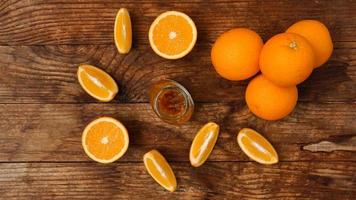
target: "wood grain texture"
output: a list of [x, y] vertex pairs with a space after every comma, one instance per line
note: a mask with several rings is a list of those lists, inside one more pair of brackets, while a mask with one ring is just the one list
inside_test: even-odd
[[134, 46], [148, 45], [147, 33], [150, 25], [157, 15], [167, 10], [177, 10], [186, 12], [195, 22], [199, 31], [198, 44], [211, 44], [222, 32], [235, 27], [248, 27], [254, 29], [266, 39], [277, 33], [282, 32], [290, 25], [298, 20], [313, 18], [321, 20], [330, 28], [333, 38], [336, 42], [347, 41], [355, 41], [354, 32], [356, 24], [356, 18], [354, 14], [356, 7], [356, 2], [351, 0], [310, 1], [306, 0], [297, 1], [287, 0], [271, 0], [261, 2], [257, 0], [242, 0], [228, 1], [224, 0], [210, 1], [199, 0], [189, 1], [136, 1], [88, 0], [84, 2], [80, 0], [65, 1], [61, 0], [43, 0], [27, 1], [7, 0], [0, 3], [0, 20], [1, 24], [0, 35], [0, 45], [7, 45], [74, 44], [113, 44], [113, 28], [115, 16], [119, 8], [126, 7], [130, 12], [133, 22]]
[[189, 163], [170, 163], [177, 177], [178, 185], [177, 191], [173, 193], [163, 190], [146, 172], [142, 162], [136, 163], [115, 163], [107, 165], [103, 165], [92, 163], [51, 163], [28, 163], [16, 164], [6, 163], [0, 164], [0, 190], [2, 198], [10, 200], [35, 199], [79, 199], [237, 199], [295, 199], [332, 200], [337, 199], [352, 200], [356, 194], [356, 166], [350, 163], [338, 162], [325, 163], [321, 162], [293, 162], [281, 163], [271, 166], [263, 166], [259, 164], [247, 162], [243, 163], [227, 162], [207, 163], [199, 168], [192, 168]]
[[[159, 57], [150, 49], [139, 50], [134, 49], [126, 56], [119, 55], [114, 45], [61, 45], [57, 46], [48, 46], [14, 47], [6, 46], [0, 47], [0, 93], [0, 103], [63, 103], [96, 102], [96, 100], [87, 95], [78, 83], [76, 76], [77, 67], [81, 63], [88, 63], [103, 69], [113, 76], [120, 86], [120, 92], [114, 101], [123, 102], [148, 102], [148, 90], [152, 84], [165, 78], [173, 79], [183, 84], [191, 93], [195, 102], [243, 102], [247, 81], [232, 82], [219, 77], [213, 68], [210, 61], [210, 47], [206, 48], [197, 47], [197, 51], [180, 60], [174, 61], [164, 59]], [[299, 86], [299, 101], [318, 102], [356, 102], [356, 42], [342, 42], [335, 44], [335, 49], [332, 59], [325, 65], [315, 70], [310, 78]]]
[[338, 142], [349, 139], [356, 135], [356, 124], [354, 120], [356, 116], [356, 104], [322, 104], [300, 103], [294, 112], [288, 117], [281, 121], [273, 122], [268, 122], [257, 118], [250, 113], [245, 105], [213, 104], [198, 104], [192, 121], [185, 125], [179, 126], [168, 125], [156, 117], [149, 104], [141, 104], [30, 104], [22, 105], [13, 104], [5, 105], [0, 105], [0, 110], [4, 111], [0, 118], [0, 130], [7, 130], [0, 135], [0, 161], [89, 161], [81, 146], [81, 134], [86, 124], [100, 116], [112, 116], [122, 121], [128, 128], [130, 139], [130, 146], [128, 152], [120, 161], [140, 161], [144, 153], [154, 148], [161, 150], [172, 161], [188, 161], [189, 150], [192, 139], [201, 126], [210, 121], [217, 122], [221, 127], [221, 132], [216, 146], [210, 158], [213, 161], [244, 161], [249, 160], [239, 148], [236, 139], [236, 134], [241, 128], [250, 127], [255, 129], [268, 138], [277, 150], [282, 161], [356, 161], [355, 151], [314, 152], [302, 149], [303, 146], [322, 141]]
[[[356, 0], [302, 0], [298, 1], [288, 0], [195, 0], [172, 1], [150, 0], [135, 1], [93, 0], [0, 0], [0, 199], [8, 200], [37, 199], [311, 199], [354, 200], [356, 196], [356, 162], [355, 149], [356, 127]], [[319, 19], [329, 27], [334, 43], [334, 52], [327, 64], [316, 70], [308, 80], [299, 86], [299, 103], [293, 113], [282, 121], [270, 122], [259, 119], [249, 112], [244, 101], [244, 92], [248, 81], [235, 82], [224, 80], [215, 73], [210, 60], [210, 50], [213, 43], [222, 32], [237, 27], [248, 27], [258, 32], [265, 41], [300, 19]], [[197, 44], [190, 54], [179, 60], [166, 60], [156, 55], [149, 46], [147, 35], [150, 24], [159, 13], [173, 9], [187, 13], [196, 23], [198, 30]], [[124, 157], [117, 162], [107, 165], [97, 164], [86, 156], [81, 147], [81, 132], [90, 121], [101, 116], [111, 116], [120, 120], [127, 126], [130, 136], [130, 147]], [[168, 125], [157, 118], [148, 104], [147, 91], [152, 84], [164, 78], [173, 79], [183, 84], [191, 93], [197, 105], [192, 121], [182, 126]], [[98, 103], [81, 89], [76, 78], [77, 66], [81, 63], [88, 63], [103, 69], [113, 76], [120, 86], [120, 93], [112, 103]], [[278, 151], [281, 162], [271, 166], [261, 165], [251, 161], [239, 148], [236, 139], [237, 132], [246, 126], [255, 129], [266, 137]], [[221, 132], [217, 144], [207, 162], [200, 168], [191, 167], [188, 160], [189, 146], [195, 134], [204, 123], [212, 121], [221, 124]], [[165, 192], [146, 172], [142, 163], [142, 155], [152, 149], [157, 149], [164, 154], [175, 172], [179, 186], [176, 193]], [[121, 6], [129, 9], [133, 23], [133, 49], [127, 56], [119, 55], [114, 45], [113, 30], [116, 13]]]

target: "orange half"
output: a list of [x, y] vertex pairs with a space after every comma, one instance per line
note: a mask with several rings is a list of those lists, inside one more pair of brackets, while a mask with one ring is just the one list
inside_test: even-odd
[[164, 157], [156, 150], [151, 150], [144, 155], [143, 160], [146, 168], [148, 172], [153, 178], [154, 180], [167, 190], [171, 192], [175, 191], [177, 187], [177, 184], [175, 176], [172, 169]]
[[78, 68], [77, 75], [79, 82], [82, 87], [88, 94], [97, 99], [101, 101], [107, 102], [113, 99], [118, 92], [118, 87], [114, 79], [108, 74], [102, 70], [96, 67], [89, 65], [85, 64], [81, 64]]
[[149, 38], [150, 44], [153, 50], [159, 55], [164, 58], [171, 59], [177, 59], [182, 57], [188, 54], [193, 48], [196, 42], [197, 38], [197, 30], [195, 25], [192, 19], [187, 15], [181, 12], [173, 11], [167, 11], [158, 16], [151, 25], [149, 31]]
[[124, 155], [128, 148], [129, 142], [129, 138], [128, 133], [124, 125], [115, 119], [108, 117], [103, 117], [95, 120], [88, 124], [84, 130], [82, 136], [82, 145], [84, 149], [86, 154], [92, 159], [98, 162], [103, 163], [109, 163], [113, 162], [117, 160]]
[[197, 167], [201, 166], [208, 158], [213, 149], [218, 138], [219, 131], [219, 127], [220, 126], [215, 123], [211, 122], [205, 125], [199, 130], [194, 139], [191, 146], [190, 151], [189, 158], [192, 166]]
[[237, 139], [239, 145], [243, 152], [253, 160], [262, 164], [274, 164], [278, 162], [278, 155], [274, 148], [267, 139], [252, 129], [247, 128], [243, 128], [238, 134]]

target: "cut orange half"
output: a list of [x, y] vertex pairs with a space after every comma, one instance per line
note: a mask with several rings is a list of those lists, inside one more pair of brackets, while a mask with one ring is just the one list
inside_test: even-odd
[[170, 166], [164, 157], [156, 150], [151, 150], [144, 155], [143, 159], [146, 169], [151, 176], [152, 176], [154, 180], [167, 190], [173, 192], [177, 189], [177, 184], [175, 176]]
[[243, 152], [253, 160], [262, 164], [273, 164], [278, 162], [278, 155], [274, 148], [269, 142], [267, 139], [266, 139], [261, 135], [252, 129], [247, 128], [243, 128], [238, 134], [237, 139], [239, 145]]
[[192, 166], [197, 167], [201, 166], [207, 159], [212, 151], [214, 147], [218, 137], [219, 131], [219, 127], [220, 126], [215, 123], [211, 122], [205, 125], [199, 130], [194, 139], [191, 146], [189, 155], [190, 161]]
[[181, 12], [173, 11], [167, 11], [158, 16], [151, 25], [149, 31], [149, 38], [150, 44], [153, 50], [160, 56], [164, 58], [171, 59], [177, 59], [182, 57], [188, 54], [193, 48], [196, 42], [197, 38], [197, 32], [196, 27], [192, 19], [187, 15]]
[[81, 64], [78, 68], [77, 75], [79, 82], [82, 87], [88, 94], [97, 99], [101, 101], [107, 102], [113, 99], [118, 92], [118, 87], [116, 83], [112, 77], [102, 70], [96, 67], [89, 65], [85, 64]]
[[124, 125], [115, 119], [108, 117], [103, 117], [95, 120], [88, 124], [84, 130], [82, 136], [82, 145], [84, 149], [86, 154], [92, 159], [98, 162], [103, 163], [110, 163], [115, 161], [122, 157], [126, 151], [128, 147], [129, 143], [129, 138], [128, 133]]
[[132, 32], [130, 16], [128, 10], [125, 8], [121, 8], [118, 12], [116, 16], [114, 30], [114, 36], [115, 44], [120, 54], [126, 54], [130, 51], [132, 43]]

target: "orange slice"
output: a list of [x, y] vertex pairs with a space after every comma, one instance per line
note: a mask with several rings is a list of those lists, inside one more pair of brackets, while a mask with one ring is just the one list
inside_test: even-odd
[[128, 10], [125, 8], [121, 8], [118, 12], [116, 16], [114, 30], [114, 36], [115, 44], [120, 54], [126, 54], [130, 51], [132, 43], [132, 32], [130, 16]]
[[112, 77], [102, 70], [93, 66], [85, 64], [81, 64], [83, 65], [80, 65], [77, 72], [77, 76], [80, 84], [85, 91], [90, 95], [95, 98], [101, 101], [107, 102], [113, 99], [118, 92], [118, 87], [116, 83]]
[[212, 151], [214, 147], [218, 137], [219, 131], [219, 127], [220, 126], [215, 123], [211, 122], [205, 125], [199, 130], [194, 139], [191, 146], [189, 155], [190, 161], [192, 166], [197, 167], [201, 166], [207, 159]]
[[167, 11], [158, 16], [151, 25], [149, 31], [149, 38], [150, 44], [153, 50], [160, 56], [164, 58], [171, 59], [177, 59], [182, 57], [188, 54], [193, 48], [196, 42], [197, 38], [197, 32], [196, 27], [192, 19], [187, 15], [181, 12], [173, 11]]
[[156, 150], [151, 150], [144, 155], [143, 160], [146, 168], [148, 172], [153, 178], [154, 180], [167, 190], [173, 192], [177, 189], [177, 184], [175, 176], [170, 166], [164, 157]]
[[253, 160], [262, 164], [273, 164], [278, 162], [278, 157], [277, 153], [272, 145], [261, 135], [255, 131], [251, 129], [247, 128], [243, 128], [238, 134], [237, 139], [239, 145], [243, 152]]
[[126, 151], [128, 147], [129, 143], [129, 137], [126, 129], [123, 124], [115, 119], [108, 117], [103, 117], [95, 120], [88, 124], [84, 130], [82, 136], [82, 145], [84, 149], [86, 154], [92, 159], [98, 162], [103, 163], [110, 163], [115, 161], [122, 157]]

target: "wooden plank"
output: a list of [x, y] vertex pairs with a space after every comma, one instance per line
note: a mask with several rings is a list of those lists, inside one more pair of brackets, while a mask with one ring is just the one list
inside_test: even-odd
[[[163, 59], [154, 54], [152, 50], [148, 49], [139, 50], [135, 49], [126, 56], [119, 55], [114, 45], [61, 45], [57, 46], [23, 46], [19, 47], [7, 46], [0, 47], [0, 95], [0, 103], [50, 103], [97, 102], [83, 91], [78, 82], [76, 76], [77, 67], [81, 63], [89, 63], [104, 69], [114, 77], [120, 86], [120, 95], [113, 101], [126, 102], [148, 102], [147, 94], [151, 85], [160, 80], [166, 78], [177, 80], [187, 87], [196, 102], [243, 102], [245, 89], [248, 81], [232, 82], [219, 77], [213, 68], [210, 61], [210, 48], [200, 48], [184, 59], [174, 61]], [[356, 102], [356, 96], [356, 42], [341, 42], [335, 44], [334, 54], [328, 64], [316, 70], [308, 80], [299, 86], [299, 101], [326, 102]]]
[[51, 44], [113, 44], [113, 28], [114, 20], [117, 10], [122, 7], [127, 7], [131, 13], [135, 40], [134, 46], [148, 45], [147, 32], [150, 25], [156, 16], [164, 11], [173, 9], [186, 12], [196, 22], [199, 32], [199, 44], [211, 43], [225, 30], [235, 27], [249, 27], [260, 33], [266, 39], [277, 33], [282, 32], [290, 25], [300, 19], [313, 18], [323, 20], [332, 31], [334, 41], [355, 41], [355, 30], [356, 22], [354, 12], [356, 8], [356, 2], [348, 0], [344, 1], [333, 0], [327, 1], [313, 1], [305, 0], [299, 1], [281, 0], [273, 0], [261, 2], [257, 0], [248, 0], [226, 1], [222, 0], [210, 1], [181, 1], [165, 2], [154, 0], [137, 3], [132, 1], [92, 0], [83, 1], [79, 0], [66, 1], [60, 0], [45, 0], [27, 1], [7, 0], [0, 3], [0, 20], [1, 24], [0, 35], [0, 45], [28, 45]]
[[[149, 104], [144, 103], [140, 104], [7, 104], [0, 104], [1, 113], [0, 118], [0, 161], [6, 162], [13, 161], [89, 161], [81, 146], [81, 132], [90, 121], [101, 116], [111, 116], [120, 120], [127, 126], [130, 137], [130, 147], [127, 153], [120, 161], [141, 161], [144, 153], [152, 149], [156, 148], [163, 152], [172, 161], [188, 161], [190, 144], [196, 133], [202, 125], [210, 121], [215, 121], [221, 125], [221, 133], [215, 149], [210, 157], [211, 161], [245, 161], [249, 160], [239, 148], [236, 139], [236, 134], [241, 128], [248, 127], [255, 129], [268, 138], [277, 150], [282, 161], [356, 161], [355, 152], [356, 138], [356, 104], [323, 104], [299, 103], [295, 111], [288, 117], [283, 120], [274, 122], [268, 122], [257, 118], [250, 113], [245, 105], [227, 104], [197, 104], [193, 120], [186, 125], [178, 126], [166, 124], [156, 117]], [[339, 148], [327, 153], [320, 145], [321, 141], [333, 143]]]
[[1, 198], [9, 200], [36, 199], [237, 199], [334, 199], [353, 200], [356, 194], [356, 164], [347, 162], [288, 162], [270, 166], [266, 166], [251, 162], [242, 163], [230, 162], [210, 162], [199, 168], [192, 168], [189, 163], [172, 163], [172, 167], [176, 175], [178, 183], [177, 192], [171, 193], [161, 188], [146, 172], [142, 163], [117, 163], [106, 165], [91, 163], [6, 163], [0, 164], [0, 185]]

